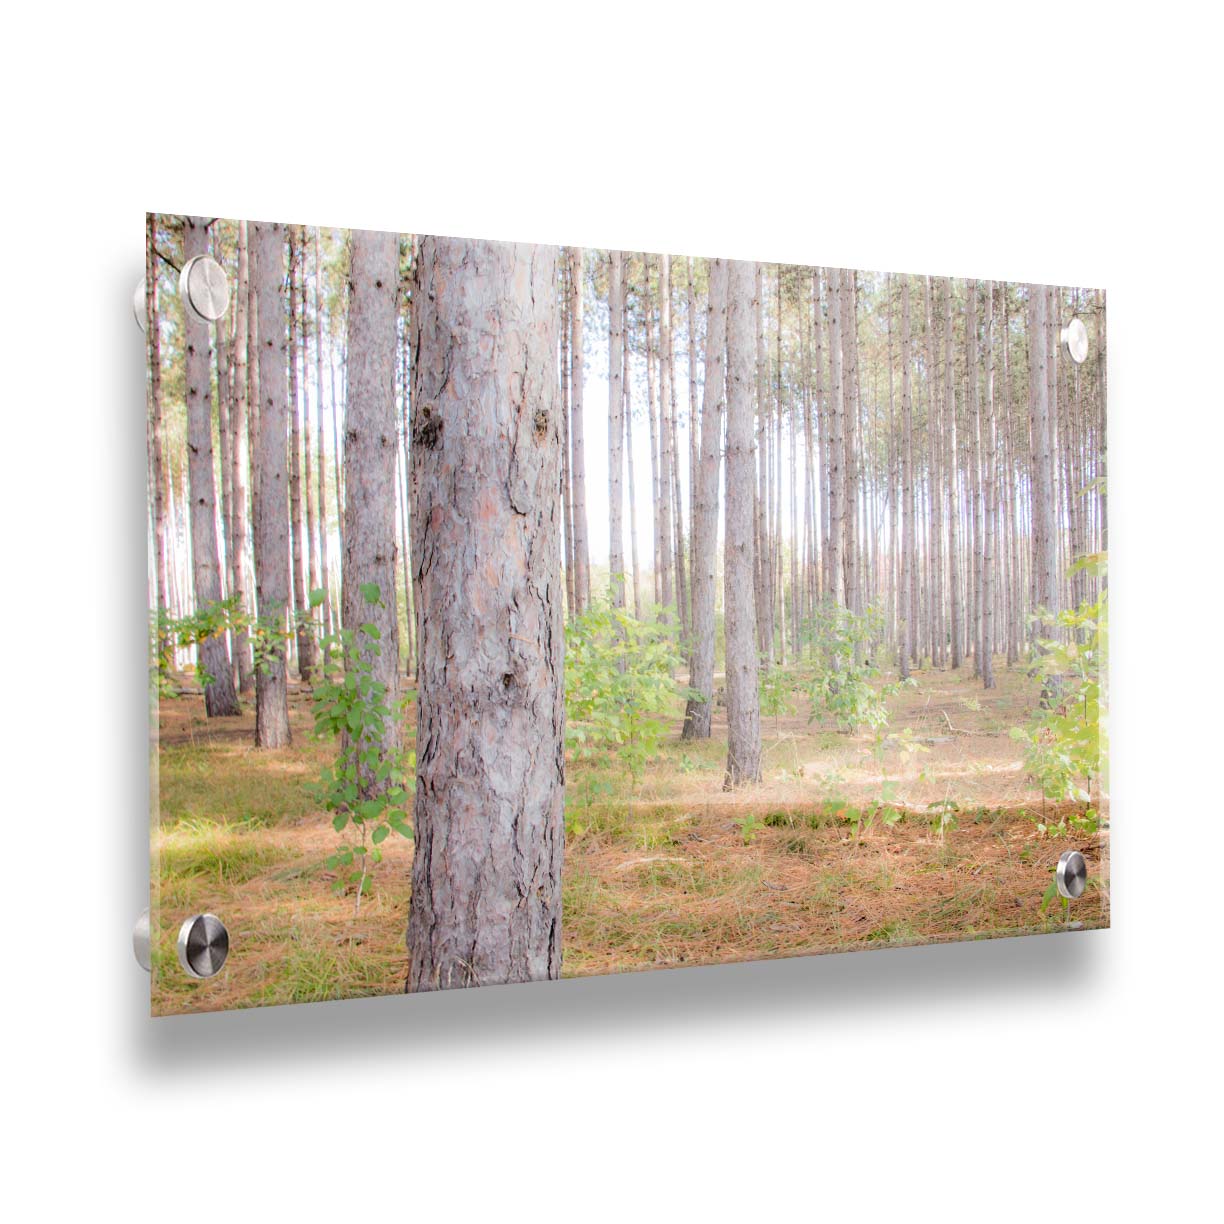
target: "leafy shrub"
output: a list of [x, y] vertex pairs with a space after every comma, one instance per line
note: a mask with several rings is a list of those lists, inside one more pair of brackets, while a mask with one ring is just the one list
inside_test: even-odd
[[[1042, 684], [1043, 706], [1027, 728], [1012, 728], [1010, 737], [1025, 744], [1025, 767], [1049, 800], [1092, 803], [1092, 790], [1098, 789], [1107, 758], [1107, 739], [1101, 721], [1101, 673], [1107, 650], [1108, 628], [1107, 591], [1103, 589], [1099, 599], [1055, 616], [1054, 623], [1064, 631], [1062, 640], [1040, 640], [1035, 665]], [[1078, 559], [1071, 571], [1085, 569], [1102, 577], [1106, 571], [1104, 553]], [[1049, 614], [1038, 611], [1032, 619], [1039, 623], [1049, 623]]]
[[[382, 744], [391, 719], [401, 715], [387, 704], [387, 686], [374, 677], [374, 661], [381, 656], [381, 630], [368, 621], [353, 629], [343, 629], [325, 638], [324, 660], [312, 695], [316, 736], [338, 738], [338, 750], [334, 763], [323, 770], [312, 792], [326, 810], [334, 813], [333, 825], [338, 835], [351, 825], [357, 839], [343, 841], [327, 862], [329, 870], [347, 869], [347, 875], [336, 882], [336, 892], [353, 885], [356, 890], [354, 913], [358, 912], [367, 877], [382, 857], [381, 844], [393, 831], [409, 839], [413, 834], [406, 815], [407, 775], [416, 765], [415, 752], [386, 752]], [[361, 595], [370, 606], [381, 606], [381, 592], [374, 582], [360, 585]], [[321, 590], [310, 595], [312, 608], [323, 600]]]
[[662, 717], [672, 711], [676, 699], [692, 695], [692, 691], [676, 684], [671, 675], [680, 665], [677, 624], [638, 620], [625, 610], [599, 599], [567, 626], [565, 669], [567, 745], [580, 760], [614, 756], [629, 772], [636, 785], [648, 760], [655, 755], [668, 728]]

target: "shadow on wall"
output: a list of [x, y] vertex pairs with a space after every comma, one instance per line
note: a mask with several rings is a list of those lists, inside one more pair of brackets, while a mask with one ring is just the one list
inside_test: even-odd
[[1074, 1005], [1075, 996], [1091, 993], [1100, 972], [1100, 932], [1078, 932], [696, 968], [685, 968], [411, 996], [396, 996], [144, 1020], [132, 1040], [137, 1068], [152, 1072], [241, 1069], [333, 1058], [343, 1049], [370, 1048], [429, 1058], [476, 1047], [598, 1046], [636, 1029], [656, 1035], [760, 1019], [807, 1018], [816, 1026], [858, 1013], [904, 1009], [916, 1023], [922, 1008], [1047, 998], [1052, 1011]]

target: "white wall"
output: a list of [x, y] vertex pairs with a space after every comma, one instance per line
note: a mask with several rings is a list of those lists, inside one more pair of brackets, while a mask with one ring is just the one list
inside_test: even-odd
[[[451, 25], [393, 6], [359, 24], [356, 6], [154, 5], [6, 17], [4, 388], [6, 835], [4, 914], [6, 1191], [31, 1196], [12, 1218], [73, 1218], [112, 1202], [145, 1219], [566, 1218], [904, 1219], [1199, 1218], [1218, 1139], [1219, 807], [1219, 259], [1218, 34], [1195, 26], [1191, 5], [1164, 4], [1144, 24], [1113, 6], [1013, 2], [996, 18], [982, 6], [844, 6], [841, 16], [754, 4], [683, 19], [660, 6], [452, 7]], [[143, 730], [144, 441], [141, 340], [130, 316], [146, 208], [1108, 287], [1109, 291], [1113, 636], [1113, 931], [869, 954], [151, 1023], [127, 936], [142, 903], [146, 781]], [[1187, 869], [1181, 895], [1162, 886], [1178, 854]]]

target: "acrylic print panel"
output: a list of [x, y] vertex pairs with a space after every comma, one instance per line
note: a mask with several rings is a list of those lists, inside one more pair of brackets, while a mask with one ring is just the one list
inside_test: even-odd
[[1105, 297], [1102, 291], [151, 214], [147, 226], [150, 501], [157, 679], [156, 818], [152, 830], [152, 1009], [166, 1014], [1106, 926], [1109, 912], [1103, 684], [1107, 613]]

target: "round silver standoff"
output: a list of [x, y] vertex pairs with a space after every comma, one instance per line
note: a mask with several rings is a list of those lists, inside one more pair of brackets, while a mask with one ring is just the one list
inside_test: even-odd
[[191, 977], [199, 979], [211, 977], [219, 972], [227, 959], [229, 948], [228, 932], [221, 920], [208, 912], [188, 918], [181, 926], [177, 942], [178, 959], [185, 972]]
[[135, 319], [142, 333], [147, 332], [146, 285], [146, 281], [143, 277], [134, 290], [132, 302]]
[[220, 264], [210, 256], [200, 255], [192, 258], [183, 265], [179, 280], [179, 294], [186, 311], [198, 322], [207, 324], [218, 321], [226, 312], [229, 302], [229, 292], [228, 279]]
[[1061, 329], [1060, 335], [1061, 341], [1066, 347], [1071, 358], [1076, 364], [1081, 364], [1087, 359], [1089, 346], [1088, 333], [1085, 325], [1081, 319], [1074, 317], [1067, 326]]
[[1081, 896], [1085, 890], [1088, 874], [1086, 861], [1083, 854], [1076, 850], [1068, 850], [1061, 855], [1056, 869], [1056, 883], [1059, 894], [1066, 899], [1072, 900]]
[[151, 970], [150, 942], [150, 911], [146, 907], [134, 925], [132, 936], [133, 949], [137, 962], [147, 972]]

